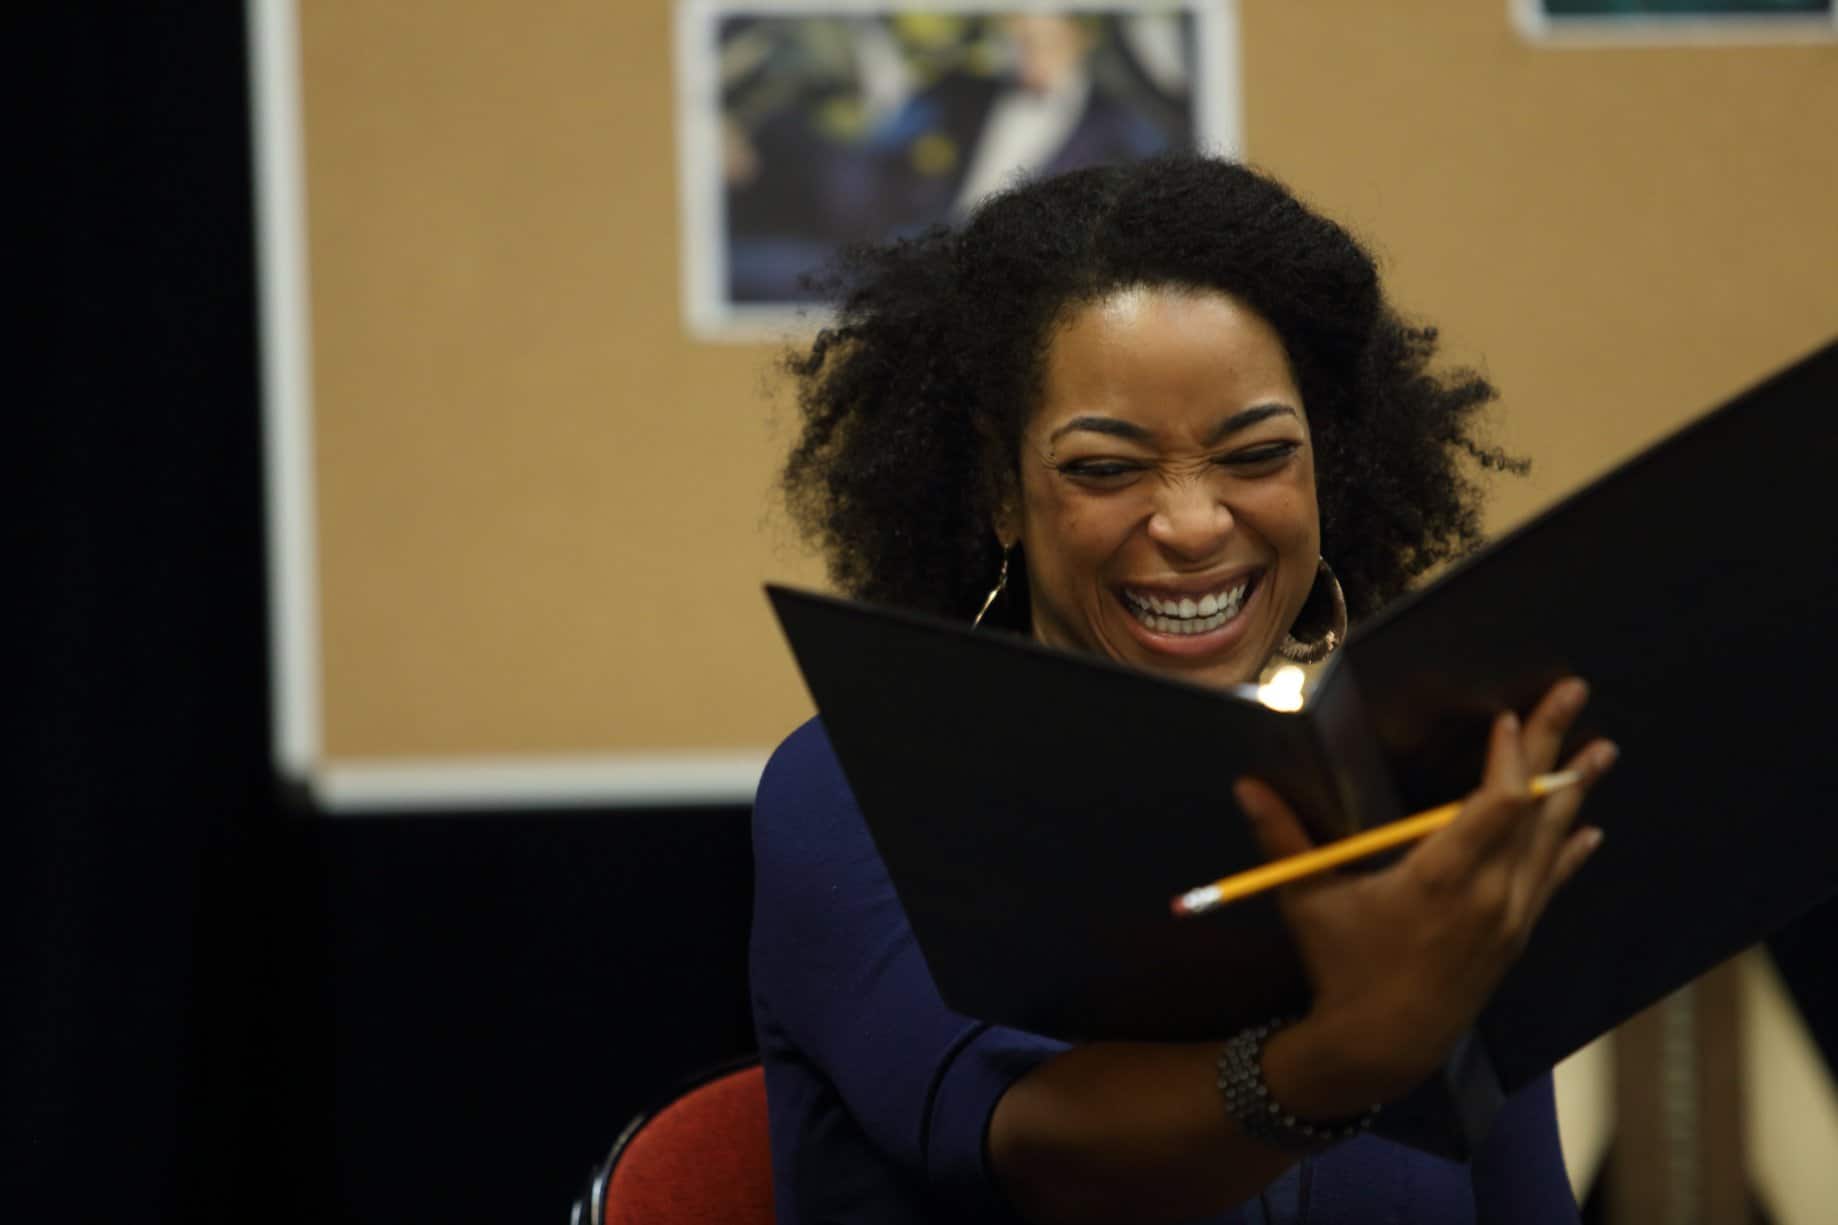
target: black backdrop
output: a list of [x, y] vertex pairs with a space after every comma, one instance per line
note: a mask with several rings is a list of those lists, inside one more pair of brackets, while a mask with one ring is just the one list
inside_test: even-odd
[[[6, 696], [17, 726], [0, 867], [0, 1217], [23, 1221], [100, 1220], [561, 1221], [577, 1182], [626, 1116], [687, 1069], [748, 1047], [743, 942], [749, 895], [744, 811], [537, 812], [328, 820], [275, 786], [270, 768], [248, 119], [242, 6], [222, 1], [168, 6], [28, 5], [8, 23], [27, 106], [8, 196], [25, 206], [11, 267], [37, 264], [8, 348], [7, 465], [14, 489], [12, 606], [21, 611]], [[1776, 955], [1828, 1054], [1838, 1050], [1838, 989], [1827, 970], [1838, 942], [1838, 907], [1829, 906], [1775, 941]]]
[[28, 300], [26, 342], [8, 346], [12, 367], [40, 374], [6, 410], [21, 509], [15, 606], [24, 611], [11, 705], [23, 724], [7, 842], [3, 1179], [20, 1179], [26, 1219], [82, 1219], [127, 1196], [162, 1219], [216, 1215], [242, 1191], [234, 1146], [257, 1104], [252, 1092], [270, 1016], [260, 974], [232, 983], [260, 954], [272, 895], [257, 886], [269, 821], [248, 194], [238, 26], [221, 11], [104, 14], [26, 6], [32, 37], [8, 39], [13, 59], [36, 67], [13, 125], [41, 156], [9, 176], [8, 195], [28, 202], [25, 241], [16, 233], [11, 268], [34, 255], [51, 274]]
[[1, 861], [0, 1218], [28, 1222], [132, 1217], [152, 1221], [562, 1221], [577, 1185], [626, 1117], [688, 1069], [749, 1047], [743, 949], [750, 890], [745, 812], [737, 809], [324, 818], [274, 784], [270, 767], [249, 128], [242, 5], [22, 5], [7, 24], [24, 87], [28, 158], [8, 186], [29, 217], [10, 266], [33, 256], [41, 269], [9, 350], [8, 450], [16, 490], [13, 605], [24, 610], [7, 703], [20, 717]]

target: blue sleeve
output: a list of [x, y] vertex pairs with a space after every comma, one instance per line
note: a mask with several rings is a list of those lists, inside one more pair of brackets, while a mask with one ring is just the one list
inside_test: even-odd
[[760, 1021], [763, 1053], [777, 1043], [814, 1068], [829, 1082], [875, 1149], [936, 1197], [970, 1216], [1006, 1214], [985, 1156], [985, 1133], [996, 1102], [1017, 1078], [1066, 1046], [1043, 1037], [978, 1023], [948, 1010], [940, 999], [883, 865], [821, 727], [815, 720], [786, 740], [768, 765], [757, 796], [754, 820], [756, 891], [752, 963], [756, 1018]]
[[1558, 1132], [1553, 1079], [1549, 1073], [1522, 1087], [1507, 1099], [1490, 1133], [1472, 1159], [1472, 1173], [1477, 1219], [1490, 1225], [1544, 1225], [1548, 1222], [1579, 1222], [1580, 1215], [1562, 1158]]

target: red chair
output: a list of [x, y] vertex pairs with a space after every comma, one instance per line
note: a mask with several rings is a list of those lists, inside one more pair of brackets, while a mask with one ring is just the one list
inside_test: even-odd
[[660, 1107], [640, 1114], [623, 1129], [596, 1170], [587, 1192], [573, 1205], [572, 1225], [774, 1225], [770, 1152], [763, 1071], [754, 1057], [713, 1067], [682, 1086]]

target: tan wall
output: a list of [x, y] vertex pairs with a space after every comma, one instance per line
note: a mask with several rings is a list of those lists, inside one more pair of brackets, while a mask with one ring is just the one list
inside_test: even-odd
[[[758, 590], [768, 576], [814, 583], [818, 572], [771, 523], [771, 468], [785, 441], [763, 387], [769, 347], [694, 343], [681, 330], [670, 6], [665, 3], [305, 0], [300, 9], [309, 213], [326, 752], [333, 757], [768, 746], [809, 710]], [[1245, 0], [1241, 13], [1247, 155], [1377, 244], [1405, 307], [1443, 324], [1455, 357], [1484, 365], [1508, 395], [1498, 437], [1536, 460], [1535, 476], [1502, 488], [1493, 522], [1505, 527], [1694, 412], [1827, 337], [1837, 328], [1838, 46], [1556, 50], [1521, 43], [1500, 0]], [[1704, 514], [1741, 513], [1706, 490]]]

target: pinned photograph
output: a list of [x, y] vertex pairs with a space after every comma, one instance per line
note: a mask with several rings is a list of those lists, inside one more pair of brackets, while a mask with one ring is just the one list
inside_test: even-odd
[[733, 3], [687, 0], [678, 9], [679, 111], [685, 311], [691, 332], [703, 338], [753, 339], [817, 326], [822, 320], [821, 295], [811, 280], [843, 244], [891, 238], [961, 221], [976, 202], [1016, 181], [1180, 150], [1238, 151], [1235, 16], [1231, 3], [1118, 4], [936, 4], [914, 8], [844, 3]]
[[1833, 0], [1511, 0], [1516, 25], [1530, 38], [1556, 41], [1610, 43], [1737, 43], [1823, 41], [1838, 38], [1838, 17]]

